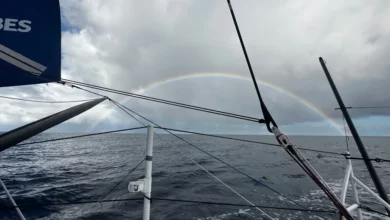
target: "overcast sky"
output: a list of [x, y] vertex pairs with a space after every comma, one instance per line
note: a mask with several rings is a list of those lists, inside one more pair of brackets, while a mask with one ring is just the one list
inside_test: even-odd
[[[262, 115], [257, 98], [239, 42], [226, 1], [220, 0], [169, 0], [141, 1], [119, 0], [62, 0], [61, 4], [62, 18], [62, 78], [70, 79], [190, 104], [261, 118]], [[347, 106], [390, 106], [389, 84], [390, 74], [390, 2], [386, 0], [380, 1], [287, 1], [231, 0], [233, 5], [261, 92], [271, 114], [285, 133], [305, 135], [341, 135], [343, 128], [341, 112], [333, 110], [338, 105], [318, 61], [318, 57], [323, 57]], [[203, 132], [249, 134], [265, 134], [266, 130], [263, 125], [194, 111], [103, 93], [164, 126]], [[70, 132], [88, 132], [139, 126], [136, 122], [106, 101], [97, 107], [51, 130], [53, 131]], [[0, 130], [8, 130], [64, 109], [75, 104], [37, 104], [2, 99], [0, 103]], [[73, 100], [97, 97], [87, 93], [59, 85], [50, 84], [1, 88], [0, 94], [41, 100]], [[390, 135], [390, 109], [350, 110], [361, 135]]]

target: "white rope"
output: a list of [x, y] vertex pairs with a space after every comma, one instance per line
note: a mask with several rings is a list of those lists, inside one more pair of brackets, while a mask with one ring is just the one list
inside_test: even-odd
[[[166, 142], [177, 150], [186, 157], [191, 160], [191, 161], [202, 169], [218, 181], [225, 186], [234, 193], [240, 197], [248, 203], [253, 206], [257, 206], [256, 205], [239, 193], [232, 188], [220, 179], [214, 175], [201, 165], [198, 163], [192, 158], [173, 145], [168, 141], [163, 140]], [[257, 207], [255, 207], [255, 208], [268, 218], [272, 220], [274, 220], [274, 219], [261, 209]], [[155, 133], [160, 139], [164, 139], [159, 136], [159, 135]]]

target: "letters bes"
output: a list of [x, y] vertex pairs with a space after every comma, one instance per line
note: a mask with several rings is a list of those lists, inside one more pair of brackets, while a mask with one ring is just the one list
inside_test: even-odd
[[0, 31], [4, 31], [23, 32], [30, 32], [31, 30], [31, 24], [32, 22], [28, 20], [21, 20], [10, 18], [0, 18]]

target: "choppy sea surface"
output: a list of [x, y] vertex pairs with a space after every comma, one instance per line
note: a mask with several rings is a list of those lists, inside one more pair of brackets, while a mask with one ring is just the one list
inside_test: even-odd
[[[0, 153], [0, 177], [8, 188], [27, 219], [73, 219], [142, 219], [142, 201], [128, 201], [52, 206], [40, 206], [44, 204], [99, 200], [111, 189], [128, 174], [131, 169], [145, 157], [146, 134], [126, 134], [122, 133], [90, 137], [61, 141], [14, 147]], [[164, 134], [154, 138], [153, 174], [152, 197], [245, 204], [246, 202], [179, 152], [174, 147], [179, 149], [246, 198], [257, 205], [300, 208], [293, 203], [191, 146], [174, 137]], [[277, 147], [192, 135], [179, 135], [186, 140], [216, 156], [306, 207], [316, 209], [334, 209], [330, 202], [316, 185], [302, 171], [283, 149]], [[151, 207], [151, 219], [188, 219], [199, 220], [266, 219], [259, 211], [254, 208], [160, 201], [153, 201]], [[340, 194], [346, 163], [342, 156], [302, 151], [336, 193]], [[300, 147], [342, 153], [346, 151], [345, 137], [291, 136], [292, 141]], [[109, 194], [104, 200], [143, 198], [140, 194], [129, 193], [127, 189], [128, 183], [143, 177], [145, 170], [145, 162]], [[364, 137], [363, 140], [371, 157], [389, 158], [390, 154], [390, 137]], [[267, 209], [263, 210], [275, 219], [321, 219], [313, 213]], [[15, 211], [7, 208], [11, 205], [2, 189], [0, 189], [0, 219], [19, 219]], [[363, 161], [353, 159], [354, 175], [373, 189], [373, 185]], [[386, 189], [390, 193], [390, 163], [373, 163]], [[359, 189], [361, 203], [379, 211], [385, 212], [383, 208], [367, 193]], [[38, 141], [75, 135], [68, 134], [41, 134], [25, 142]], [[232, 136], [238, 138], [275, 143], [274, 136]], [[386, 219], [381, 215], [364, 212], [365, 219]], [[351, 139], [348, 146], [352, 155], [361, 156]], [[325, 219], [340, 219], [337, 214], [322, 214]], [[349, 192], [346, 200], [351, 204], [352, 198]]]

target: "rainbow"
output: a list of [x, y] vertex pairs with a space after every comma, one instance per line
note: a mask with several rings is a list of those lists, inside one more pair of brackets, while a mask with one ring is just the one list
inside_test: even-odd
[[[140, 87], [133, 91], [133, 93], [142, 94], [146, 93], [148, 90], [155, 89], [162, 86], [172, 83], [176, 83], [181, 81], [197, 79], [212, 78], [218, 77], [238, 80], [251, 81], [251, 78], [231, 73], [218, 73], [194, 73], [186, 74], [154, 82], [148, 85]], [[320, 116], [339, 132], [343, 135], [344, 133], [343, 129], [340, 125], [324, 112], [316, 106], [305, 99], [296, 95], [296, 94], [278, 86], [267, 82], [258, 80], [257, 83], [284, 94], [296, 100]], [[101, 115], [101, 117], [96, 120], [96, 122], [92, 123], [88, 130], [89, 133], [92, 130], [103, 120], [108, 117], [112, 113], [114, 108], [112, 108], [105, 113]], [[132, 97], [125, 97], [123, 100], [119, 101], [122, 104], [126, 104]]]

